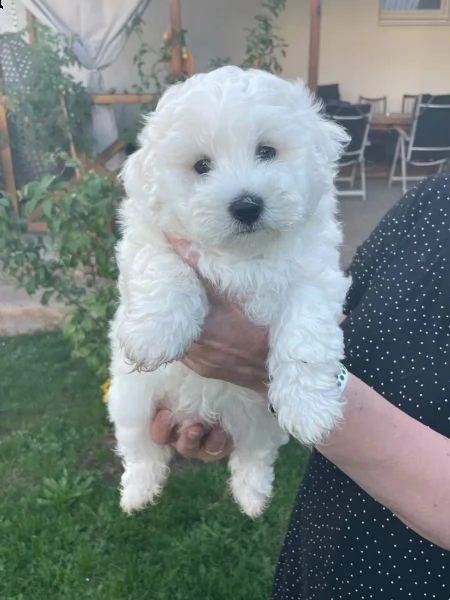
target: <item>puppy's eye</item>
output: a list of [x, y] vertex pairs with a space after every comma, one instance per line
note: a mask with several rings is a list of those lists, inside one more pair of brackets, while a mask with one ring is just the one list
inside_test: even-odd
[[203, 158], [199, 160], [194, 164], [194, 169], [196, 173], [201, 175], [206, 174], [212, 170], [212, 161], [207, 158]]
[[256, 150], [256, 156], [258, 160], [264, 161], [268, 161], [272, 160], [276, 157], [277, 153], [276, 149], [270, 146], [264, 145], [258, 145], [257, 149]]

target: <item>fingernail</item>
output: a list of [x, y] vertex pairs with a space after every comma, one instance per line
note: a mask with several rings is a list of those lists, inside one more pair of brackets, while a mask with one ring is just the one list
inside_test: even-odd
[[197, 430], [192, 431], [188, 432], [187, 436], [190, 441], [194, 441], [199, 440], [201, 436], [201, 432]]

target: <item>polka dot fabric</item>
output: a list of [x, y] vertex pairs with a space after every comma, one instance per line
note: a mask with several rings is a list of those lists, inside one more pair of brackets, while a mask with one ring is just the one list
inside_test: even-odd
[[[353, 279], [346, 306], [347, 318], [343, 325], [346, 343], [347, 368], [404, 411], [446, 436], [450, 436], [450, 376], [449, 353], [450, 331], [450, 177], [438, 176], [427, 180], [407, 194], [384, 218], [367, 241], [358, 250], [349, 271]], [[314, 451], [295, 506], [280, 558], [273, 588], [273, 600], [450, 600], [450, 553], [422, 539], [368, 495], [324, 457]]]

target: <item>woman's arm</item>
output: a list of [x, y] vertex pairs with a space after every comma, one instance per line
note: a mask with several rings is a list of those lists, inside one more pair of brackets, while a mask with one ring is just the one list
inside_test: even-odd
[[427, 539], [438, 545], [450, 550], [450, 440], [405, 414], [356, 377], [350, 374], [348, 384], [345, 391], [346, 405], [343, 425], [333, 432], [326, 444], [318, 447], [318, 451], [344, 472], [371, 496], [389, 509], [408, 526]]

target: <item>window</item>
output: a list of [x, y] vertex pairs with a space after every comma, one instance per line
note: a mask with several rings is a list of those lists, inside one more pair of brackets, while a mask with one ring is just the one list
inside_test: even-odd
[[393, 25], [394, 24], [428, 24], [445, 23], [450, 24], [450, 0], [380, 0], [380, 23]]

